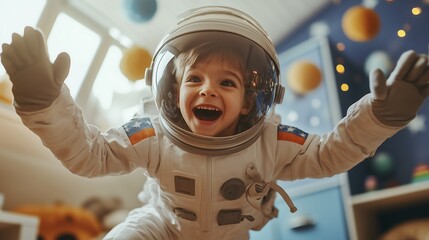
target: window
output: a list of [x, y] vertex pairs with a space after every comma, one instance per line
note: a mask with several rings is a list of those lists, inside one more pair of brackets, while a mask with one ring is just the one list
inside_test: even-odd
[[132, 92], [135, 87], [133, 83], [129, 81], [121, 72], [119, 68], [120, 61], [122, 57], [122, 52], [117, 46], [113, 45], [110, 47], [97, 76], [92, 89], [93, 94], [95, 95], [100, 102], [101, 106], [106, 110], [110, 108], [112, 104], [113, 97], [115, 92], [122, 94]]
[[78, 93], [87, 73], [101, 40], [100, 36], [72, 18], [64, 13], [60, 13], [57, 18], [48, 38], [48, 49], [52, 63], [60, 52], [67, 52], [71, 57], [71, 66], [69, 75], [65, 82], [69, 88], [72, 95], [75, 99]]
[[[136, 113], [141, 99], [150, 96], [150, 91], [143, 81], [131, 82], [121, 73], [119, 63], [122, 57], [122, 49], [134, 43], [115, 29], [107, 29], [106, 23], [98, 22], [101, 18], [93, 18], [98, 12], [91, 13], [91, 8], [73, 1], [43, 0], [0, 0], [0, 42], [10, 43], [11, 35], [14, 31], [22, 35], [25, 25], [36, 26], [44, 32], [47, 39], [48, 49], [52, 63], [60, 52], [68, 52], [71, 58], [71, 67], [69, 75], [65, 82], [69, 88], [72, 96], [83, 110], [86, 120], [103, 128], [121, 124]], [[4, 67], [0, 66], [0, 75], [5, 73]]]
[[[10, 43], [12, 33], [15, 32], [22, 34], [25, 26], [29, 25], [35, 27], [46, 4], [46, 0], [1, 0], [0, 3], [0, 43]], [[0, 76], [5, 74], [5, 70], [0, 63]]]

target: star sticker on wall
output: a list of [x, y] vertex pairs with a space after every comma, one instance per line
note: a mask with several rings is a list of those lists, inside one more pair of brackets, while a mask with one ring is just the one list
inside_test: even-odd
[[413, 133], [423, 132], [426, 130], [425, 121], [426, 121], [425, 116], [421, 115], [418, 115], [408, 124], [407, 128]]

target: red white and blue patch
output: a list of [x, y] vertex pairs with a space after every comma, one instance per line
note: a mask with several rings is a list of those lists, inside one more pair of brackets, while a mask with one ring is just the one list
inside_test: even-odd
[[278, 140], [287, 141], [293, 142], [298, 144], [303, 145], [308, 135], [309, 134], [295, 127], [280, 124], [278, 127], [277, 138]]
[[132, 145], [133, 145], [149, 137], [156, 136], [155, 131], [151, 122], [149, 118], [135, 118], [130, 121], [122, 126], [126, 133]]

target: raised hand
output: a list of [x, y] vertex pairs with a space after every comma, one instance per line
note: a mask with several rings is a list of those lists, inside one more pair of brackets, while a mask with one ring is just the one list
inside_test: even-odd
[[36, 111], [48, 107], [60, 94], [61, 87], [69, 72], [70, 64], [70, 58], [68, 54], [63, 52], [58, 55], [54, 63], [50, 62], [49, 56], [47, 51], [45, 38], [41, 32], [31, 27], [26, 27], [22, 36], [15, 33], [12, 34], [12, 40], [11, 44], [2, 44], [1, 61], [13, 84], [12, 91], [14, 95], [15, 105], [18, 109], [25, 111]]
[[388, 126], [402, 127], [409, 123], [416, 115], [418, 110], [426, 98], [429, 94], [429, 76], [428, 55], [419, 55], [411, 50], [403, 53], [399, 59], [395, 68], [387, 80], [381, 70], [377, 69], [373, 70], [370, 75], [370, 81], [371, 97], [373, 112], [378, 120]]

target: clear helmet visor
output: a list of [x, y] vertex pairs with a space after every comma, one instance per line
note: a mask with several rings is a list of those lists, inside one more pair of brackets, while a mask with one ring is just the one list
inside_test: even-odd
[[275, 63], [262, 47], [254, 42], [242, 36], [228, 32], [216, 31], [199, 31], [177, 37], [164, 44], [157, 53], [152, 66], [152, 89], [157, 107], [161, 111], [161, 116], [176, 127], [194, 134], [215, 137], [231, 136], [249, 130], [267, 115], [274, 104], [276, 89], [279, 84], [278, 71]]

